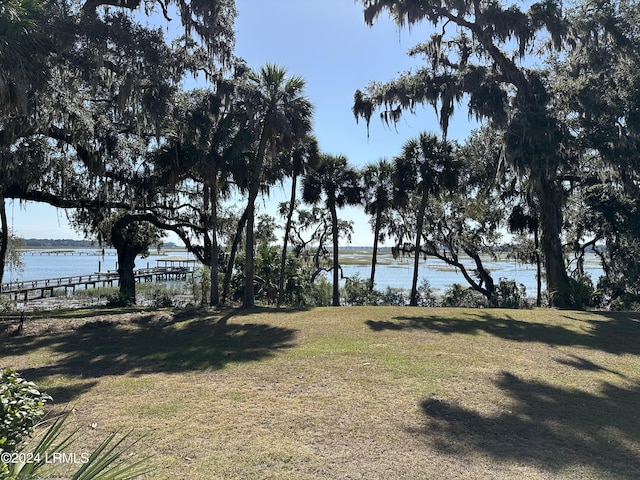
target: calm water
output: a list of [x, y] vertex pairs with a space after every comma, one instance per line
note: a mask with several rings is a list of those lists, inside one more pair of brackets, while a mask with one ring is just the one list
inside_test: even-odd
[[[21, 272], [6, 270], [3, 281], [44, 279], [87, 274], [99, 272], [113, 271], [117, 269], [117, 257], [114, 249], [71, 249], [49, 250], [42, 250], [28, 250], [21, 256], [25, 267]], [[195, 258], [184, 251], [150, 255], [146, 258], [137, 258], [136, 263], [136, 268], [157, 267], [156, 261], [172, 257]]]
[[[114, 249], [70, 249], [56, 252], [51, 250], [29, 250], [23, 256], [24, 270], [20, 272], [7, 270], [3, 281], [41, 279], [93, 273], [100, 271], [116, 270], [117, 258]], [[376, 288], [383, 291], [387, 287], [410, 288], [412, 277], [412, 260], [408, 258], [394, 260], [388, 252], [383, 252], [379, 257], [379, 263], [376, 268]], [[419, 284], [425, 277], [437, 294], [441, 293], [453, 283], [467, 284], [461, 273], [454, 268], [434, 259], [420, 261]], [[504, 260], [496, 262], [486, 262], [486, 266], [491, 271], [496, 282], [501, 278], [512, 279], [525, 285], [529, 296], [534, 296], [536, 289], [536, 266], [519, 264], [513, 261]], [[346, 263], [357, 263], [343, 266], [344, 275], [349, 276], [357, 274], [363, 279], [369, 279], [371, 250], [348, 250], [341, 253], [341, 260]], [[136, 268], [156, 267], [156, 261], [172, 257], [195, 258], [184, 251], [180, 251], [140, 258], [136, 262]], [[586, 268], [595, 282], [602, 273], [595, 256], [589, 258], [586, 263]]]

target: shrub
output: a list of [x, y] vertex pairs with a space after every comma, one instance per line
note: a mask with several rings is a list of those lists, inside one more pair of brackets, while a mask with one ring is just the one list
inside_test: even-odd
[[52, 400], [50, 396], [42, 393], [37, 389], [35, 384], [24, 379], [14, 370], [7, 368], [0, 373], [0, 452], [16, 452], [31, 435], [35, 426], [42, 418], [44, 414], [43, 406], [46, 402]]
[[[5, 454], [0, 462], [0, 478], [9, 480], [31, 480], [47, 478], [63, 478], [55, 474], [58, 467], [63, 468], [61, 464], [52, 464], [48, 459], [54, 458], [55, 454], [61, 453], [72, 444], [79, 430], [67, 435], [61, 433], [67, 414], [58, 417], [49, 427], [31, 452], [25, 452], [26, 439], [31, 436], [37, 423], [44, 417], [43, 405], [52, 398], [40, 392], [34, 383], [24, 380], [13, 370], [8, 368], [0, 373], [0, 452]], [[118, 439], [116, 434], [111, 434], [91, 453], [83, 454], [81, 465], [71, 478], [75, 480], [127, 480], [136, 478], [150, 471], [144, 465], [148, 461], [147, 457], [134, 463], [123, 457], [138, 440], [131, 441], [129, 433]]]
[[190, 289], [196, 304], [203, 305], [207, 305], [210, 291], [210, 268], [206, 266], [199, 266], [194, 269], [194, 272], [189, 281]]
[[497, 306], [501, 308], [511, 308], [515, 309], [520, 308], [528, 308], [529, 305], [526, 299], [526, 287], [522, 284], [517, 285], [514, 280], [508, 280], [504, 278], [501, 278], [498, 285], [495, 290], [496, 302]]
[[328, 306], [332, 304], [332, 285], [323, 275], [319, 275], [304, 293], [304, 300], [306, 305], [321, 306]]
[[382, 305], [386, 305], [405, 306], [409, 304], [409, 297], [408, 292], [405, 288], [387, 287], [385, 291], [381, 294], [380, 302]]
[[369, 280], [362, 279], [358, 274], [356, 274], [351, 277], [346, 279], [344, 288], [342, 290], [343, 300], [344, 304], [353, 306], [372, 305], [378, 305], [381, 295], [379, 291], [369, 289]]
[[16, 308], [16, 302], [12, 299], [8, 297], [2, 296], [0, 296], [0, 313], [6, 313], [14, 311]]
[[437, 301], [429, 282], [427, 279], [423, 279], [420, 285], [417, 289], [417, 306], [430, 307], [436, 306]]
[[444, 293], [442, 301], [442, 305], [446, 307], [466, 307], [471, 308], [486, 307], [486, 300], [480, 293], [468, 288], [466, 288], [459, 284], [453, 284]]
[[567, 287], [561, 291], [553, 292], [552, 293], [553, 304], [561, 308], [583, 309], [592, 305], [595, 291], [590, 277], [586, 275], [578, 278], [570, 278]]

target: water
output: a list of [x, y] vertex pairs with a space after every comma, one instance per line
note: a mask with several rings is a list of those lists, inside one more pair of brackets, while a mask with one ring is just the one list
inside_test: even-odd
[[[50, 250], [27, 250], [23, 256], [24, 271], [18, 272], [7, 269], [3, 281], [44, 279], [117, 270], [117, 257], [114, 249], [70, 249]], [[386, 248], [379, 254], [375, 280], [376, 288], [383, 291], [388, 287], [410, 289], [413, 270], [413, 260], [407, 257], [395, 261]], [[466, 287], [467, 283], [460, 271], [435, 259], [420, 260], [419, 285], [426, 278], [436, 294], [442, 294], [452, 283], [460, 283]], [[536, 288], [536, 269], [534, 265], [519, 264], [511, 260], [486, 261], [485, 266], [490, 270], [495, 281], [505, 278], [525, 285], [528, 296], [535, 296]], [[351, 277], [357, 274], [363, 279], [369, 279], [370, 273], [371, 249], [356, 250], [349, 249], [341, 252], [340, 256], [345, 276]], [[136, 259], [136, 268], [156, 267], [156, 261], [172, 257], [195, 258], [186, 251], [173, 251]], [[585, 268], [595, 283], [602, 272], [595, 256], [590, 256], [585, 263]], [[470, 269], [472, 263], [466, 263]]]
[[[390, 253], [382, 253], [379, 257], [379, 262], [376, 267], [375, 280], [375, 288], [383, 292], [388, 287], [410, 289], [413, 275], [413, 258], [406, 257], [394, 260]], [[497, 284], [501, 279], [514, 280], [518, 284], [524, 284], [528, 297], [534, 297], [537, 290], [537, 269], [535, 265], [528, 265], [505, 259], [494, 261], [488, 258], [483, 258], [483, 264], [490, 273]], [[448, 265], [441, 261], [433, 258], [420, 261], [418, 286], [426, 278], [435, 294], [443, 294], [453, 283], [458, 283], [466, 287], [468, 283], [459, 269]], [[341, 253], [341, 261], [345, 260], [359, 263], [355, 265], [343, 265], [344, 276], [349, 277], [357, 274], [362, 279], [370, 279], [371, 265], [364, 262], [370, 262], [372, 250], [348, 251]], [[585, 266], [585, 272], [590, 275], [595, 284], [603, 273], [596, 255], [591, 255], [586, 257]], [[473, 277], [473, 263], [470, 258], [463, 262], [469, 274]], [[543, 292], [546, 287], [544, 278], [542, 284]]]
[[[18, 280], [34, 280], [91, 274], [99, 272], [115, 271], [117, 267], [117, 255], [114, 249], [44, 249], [40, 250], [26, 250], [21, 257], [25, 268], [20, 272], [6, 268], [3, 282]], [[136, 258], [135, 268], [157, 267], [157, 260], [162, 260], [171, 257], [179, 257], [193, 259], [193, 255], [185, 251], [153, 254], [146, 258]]]

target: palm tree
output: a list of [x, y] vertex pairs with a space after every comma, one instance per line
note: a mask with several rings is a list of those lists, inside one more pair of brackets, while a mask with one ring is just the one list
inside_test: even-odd
[[374, 241], [369, 289], [373, 291], [374, 285], [377, 259], [378, 243], [381, 237], [381, 231], [383, 214], [391, 207], [393, 195], [393, 165], [386, 159], [380, 159], [379, 161], [366, 167], [363, 172], [363, 177], [365, 192], [365, 209], [366, 213], [375, 216], [374, 227]]
[[219, 286], [219, 248], [217, 238], [219, 201], [230, 194], [231, 176], [246, 155], [247, 145], [246, 133], [238, 128], [239, 119], [238, 110], [234, 102], [225, 101], [224, 97], [233, 85], [229, 84], [227, 88], [219, 88], [215, 90], [193, 90], [179, 97], [176, 102], [173, 136], [157, 158], [158, 167], [168, 173], [167, 184], [174, 188], [179, 184], [187, 184], [194, 183], [201, 186], [202, 194], [202, 205], [199, 221], [203, 230], [204, 246], [202, 257], [203, 263], [210, 266], [210, 305], [215, 306], [220, 303]]
[[310, 166], [312, 168], [317, 165], [319, 156], [317, 140], [312, 136], [307, 136], [304, 140], [294, 147], [290, 154], [286, 156], [286, 162], [292, 182], [291, 188], [291, 192], [283, 241], [283, 246], [281, 258], [281, 264], [279, 278], [277, 307], [283, 303], [285, 290], [284, 286], [286, 274], [285, 269], [289, 235], [291, 228], [293, 215], [295, 208], [297, 188], [297, 180], [298, 176], [303, 175]]
[[341, 155], [335, 156], [323, 154], [317, 168], [305, 176], [303, 184], [303, 198], [306, 203], [317, 204], [324, 194], [326, 207], [330, 212], [332, 223], [333, 257], [333, 306], [339, 306], [339, 281], [338, 272], [339, 268], [338, 255], [338, 222], [337, 209], [349, 205], [357, 205], [361, 203], [362, 195], [362, 189], [358, 172], [348, 165], [347, 158]]
[[272, 64], [267, 64], [259, 70], [250, 72], [248, 76], [249, 92], [247, 107], [253, 114], [256, 127], [257, 148], [255, 158], [249, 168], [246, 238], [245, 288], [243, 307], [254, 307], [254, 290], [253, 286], [254, 268], [254, 228], [255, 202], [262, 185], [264, 164], [268, 153], [277, 154], [308, 134], [311, 130], [312, 103], [302, 94], [307, 83], [299, 76], [288, 77], [285, 68]]
[[414, 252], [414, 266], [410, 301], [410, 305], [417, 306], [417, 287], [419, 263], [421, 251], [420, 247], [425, 213], [428, 203], [429, 197], [438, 195], [442, 190], [454, 188], [457, 182], [457, 169], [452, 154], [452, 146], [446, 141], [441, 141], [434, 135], [423, 133], [416, 139], [411, 139], [404, 144], [401, 154], [394, 160], [395, 174], [393, 182], [394, 188], [394, 202], [400, 206], [408, 205], [410, 194], [415, 193], [419, 194], [420, 202], [416, 218], [417, 222]]

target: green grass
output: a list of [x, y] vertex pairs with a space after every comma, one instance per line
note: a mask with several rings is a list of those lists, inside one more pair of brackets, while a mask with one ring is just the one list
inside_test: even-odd
[[53, 410], [75, 409], [69, 427], [82, 426], [84, 433], [79, 454], [112, 431], [134, 428], [134, 434], [147, 435], [135, 448], [133, 458], [147, 458], [157, 468], [149, 478], [229, 479], [440, 478], [640, 479], [640, 315], [632, 313], [595, 313], [548, 310], [491, 310], [378, 307], [353, 307], [298, 310], [211, 311], [127, 310], [39, 313], [18, 337], [6, 328], [0, 339], [2, 366], [11, 366], [54, 396]]

